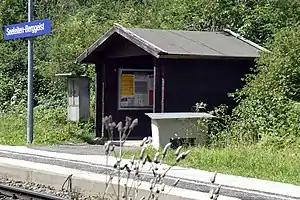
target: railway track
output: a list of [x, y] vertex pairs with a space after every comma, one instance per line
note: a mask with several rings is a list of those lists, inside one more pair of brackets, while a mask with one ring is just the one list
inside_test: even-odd
[[11, 186], [0, 184], [0, 200], [5, 199], [9, 199], [36, 200], [67, 200], [64, 198], [55, 196], [29, 190]]

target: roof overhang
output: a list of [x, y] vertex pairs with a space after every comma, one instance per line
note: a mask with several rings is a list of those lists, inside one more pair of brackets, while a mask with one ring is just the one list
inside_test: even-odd
[[81, 54], [76, 60], [77, 63], [85, 63], [86, 59], [99, 47], [106, 42], [108, 38], [112, 36], [115, 32], [116, 33], [120, 35], [130, 41], [144, 50], [155, 57], [159, 59], [160, 55], [166, 54], [166, 52], [160, 48], [147, 41], [135, 34], [134, 34], [122, 26], [118, 24], [114, 24], [114, 27], [112, 28], [108, 31], [94, 43]]
[[[112, 35], [116, 33], [133, 43], [156, 58], [170, 58], [185, 59], [208, 58], [217, 58], [228, 59], [233, 57], [228, 56], [218, 56], [210, 55], [212, 56], [207, 55], [203, 56], [204, 55], [182, 54], [171, 54], [157, 46], [146, 40], [140, 37], [124, 27], [119, 24], [114, 24], [114, 26], [88, 48], [76, 59], [76, 63], [94, 63], [91, 58], [95, 52], [96, 54], [98, 49], [104, 45]], [[240, 40], [260, 50], [260, 51], [269, 52], [268, 50], [244, 38], [238, 34], [228, 29], [224, 29], [224, 32], [231, 35]], [[254, 59], [257, 57], [234, 57], [236, 59]]]

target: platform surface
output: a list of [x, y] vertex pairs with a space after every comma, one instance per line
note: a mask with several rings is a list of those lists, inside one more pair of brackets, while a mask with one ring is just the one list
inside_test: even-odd
[[[100, 179], [114, 169], [111, 167], [116, 161], [115, 157], [110, 157], [106, 160], [103, 146], [89, 145], [83, 144], [81, 145], [66, 145], [25, 147], [21, 146], [0, 146], [0, 166], [12, 166], [34, 170], [62, 173], [66, 171], [65, 175], [71, 172], [82, 179], [89, 180], [94, 180], [96, 176]], [[245, 200], [261, 200], [294, 199], [300, 199], [300, 187], [295, 185], [249, 178], [242, 177], [223, 174], [217, 174], [216, 183], [222, 185], [220, 200], [230, 199], [234, 200], [238, 199]], [[209, 180], [213, 173], [201, 170], [175, 167], [170, 170], [166, 179], [166, 184], [171, 185], [176, 179], [181, 178], [177, 188], [172, 190], [171, 194], [178, 195], [180, 192], [187, 199], [194, 199], [195, 195], [199, 197], [207, 194], [210, 188]], [[150, 172], [144, 171], [145, 177], [145, 182], [150, 180], [151, 176]], [[125, 147], [125, 149], [135, 149], [140, 147], [133, 146], [131, 147]]]

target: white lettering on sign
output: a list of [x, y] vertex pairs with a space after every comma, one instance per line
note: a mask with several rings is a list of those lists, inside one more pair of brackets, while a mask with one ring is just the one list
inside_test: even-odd
[[30, 25], [25, 25], [25, 27], [14, 27], [10, 29], [11, 28], [6, 28], [6, 33], [8, 36], [13, 35], [21, 34], [26, 33], [36, 33], [40, 31], [43, 31], [45, 27], [44, 23], [41, 23], [37, 25], [28, 26]]
[[12, 28], [13, 29], [6, 28], [6, 31], [7, 35], [11, 35], [20, 34], [24, 33], [24, 29], [22, 26], [21, 28], [19, 27], [14, 28], [16, 27]]

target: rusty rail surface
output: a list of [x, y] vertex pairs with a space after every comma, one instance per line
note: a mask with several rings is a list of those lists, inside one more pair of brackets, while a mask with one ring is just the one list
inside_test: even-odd
[[0, 184], [0, 199], [14, 199], [35, 200], [33, 199], [40, 200], [67, 200], [64, 198], [52, 195], [42, 193], [17, 187], [10, 186], [6, 185]]

